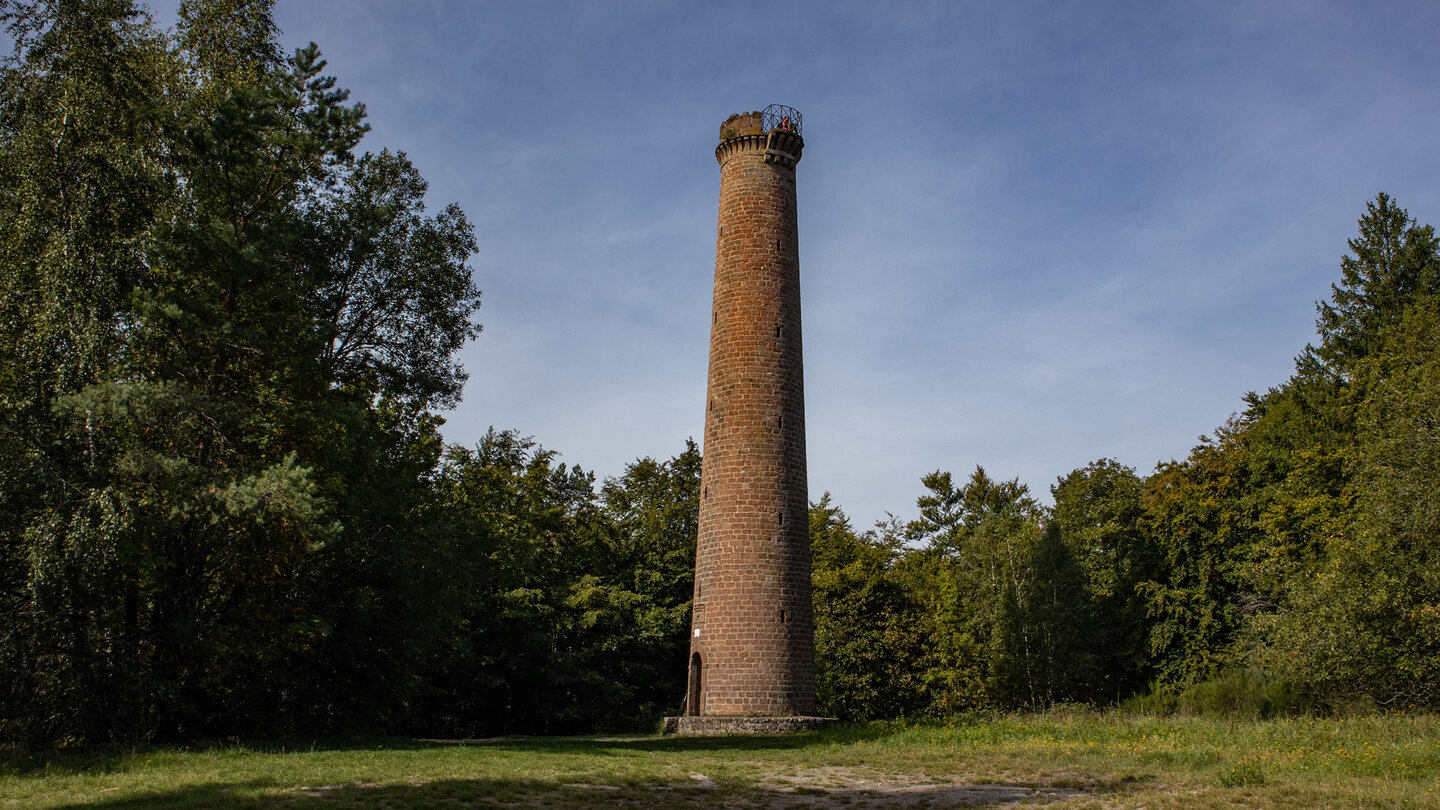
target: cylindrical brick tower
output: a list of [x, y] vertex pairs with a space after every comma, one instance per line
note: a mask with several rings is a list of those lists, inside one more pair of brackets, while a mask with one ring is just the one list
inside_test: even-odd
[[799, 114], [789, 108], [771, 107], [764, 111], [733, 115], [723, 123], [716, 152], [721, 178], [689, 680], [686, 714], [691, 717], [773, 717], [814, 715], [816, 708], [803, 382], [795, 169], [803, 148]]

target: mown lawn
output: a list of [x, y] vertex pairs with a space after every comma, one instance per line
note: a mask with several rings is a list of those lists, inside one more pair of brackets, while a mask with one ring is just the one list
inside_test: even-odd
[[462, 745], [396, 740], [112, 751], [0, 753], [0, 808], [319, 808], [625, 807], [999, 807], [1019, 804], [1071, 808], [1292, 807], [1440, 807], [1440, 716], [1394, 716], [1341, 719], [1302, 718], [1259, 722], [1142, 717], [1074, 711], [922, 724], [869, 724], [792, 737], [683, 739], [646, 736], [567, 738], [505, 738]]

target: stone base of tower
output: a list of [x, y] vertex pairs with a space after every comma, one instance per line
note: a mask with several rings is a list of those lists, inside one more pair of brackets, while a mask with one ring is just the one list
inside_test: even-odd
[[661, 731], [667, 735], [692, 736], [770, 735], [801, 733], [818, 731], [838, 722], [837, 718], [805, 716], [683, 716], [664, 718]]

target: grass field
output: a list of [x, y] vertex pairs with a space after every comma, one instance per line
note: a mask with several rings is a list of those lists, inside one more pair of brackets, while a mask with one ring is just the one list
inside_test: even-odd
[[1440, 807], [1440, 716], [1392, 716], [1343, 719], [1302, 718], [1261, 722], [1139, 717], [1077, 710], [942, 723], [849, 725], [818, 734], [757, 738], [664, 738], [649, 736], [496, 739], [459, 744], [395, 740], [111, 751], [0, 753], [0, 808], [293, 808], [297, 810], [507, 807], [732, 807], [807, 808], [1044, 806], [1069, 808], [1350, 807]]

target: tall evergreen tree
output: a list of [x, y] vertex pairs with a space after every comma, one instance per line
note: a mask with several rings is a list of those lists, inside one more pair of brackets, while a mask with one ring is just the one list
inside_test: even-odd
[[1389, 328], [1397, 324], [1415, 298], [1440, 293], [1440, 244], [1431, 225], [1419, 225], [1383, 191], [1373, 201], [1366, 204], [1366, 214], [1359, 219], [1359, 235], [1348, 240], [1350, 252], [1341, 259], [1341, 281], [1332, 285], [1331, 300], [1317, 304], [1320, 345], [1314, 354], [1341, 375], [1353, 374], [1356, 363], [1381, 351], [1382, 334]]

